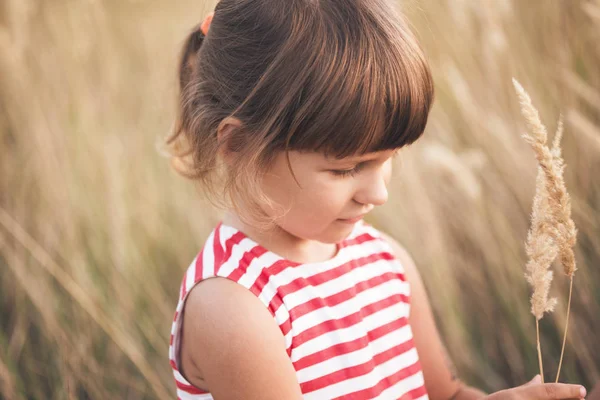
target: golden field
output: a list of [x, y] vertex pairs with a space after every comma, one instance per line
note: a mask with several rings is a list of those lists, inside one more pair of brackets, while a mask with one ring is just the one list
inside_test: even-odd
[[[0, 399], [175, 399], [174, 384], [167, 356], [169, 334], [182, 275], [219, 217], [200, 196], [196, 187], [171, 170], [159, 144], [171, 127], [175, 113], [177, 58], [186, 33], [213, 8], [214, 2], [149, 0], [66, 0], [58, 1], [6, 0], [0, 4]], [[565, 116], [564, 152], [566, 185], [572, 199], [573, 219], [579, 231], [575, 253], [577, 264], [566, 352], [560, 381], [583, 383], [589, 390], [600, 378], [600, 122], [600, 0], [413, 0], [401, 2], [430, 60], [436, 85], [436, 99], [424, 137], [398, 157], [388, 203], [374, 211], [368, 221], [397, 238], [413, 255], [428, 290], [442, 336], [463, 380], [490, 392], [523, 383], [538, 372], [534, 318], [530, 312], [530, 290], [525, 279], [525, 242], [535, 187], [536, 163], [532, 150], [521, 137], [526, 128], [510, 78], [516, 77], [529, 93], [552, 137], [560, 112]], [[556, 311], [540, 321], [546, 379], [554, 381], [565, 323], [568, 281], [557, 264], [551, 294], [560, 300]]]

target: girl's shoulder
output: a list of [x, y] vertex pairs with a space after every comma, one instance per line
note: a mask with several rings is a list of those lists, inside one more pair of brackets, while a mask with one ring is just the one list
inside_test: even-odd
[[[275, 319], [263, 302], [250, 291], [233, 281], [217, 275], [210, 279], [204, 279], [192, 288], [186, 298], [185, 316], [181, 315], [181, 325], [175, 332], [178, 344], [172, 355], [172, 365], [178, 386], [190, 393], [209, 395], [208, 387], [214, 392], [232, 391], [246, 394], [262, 392], [267, 398], [275, 398], [273, 393], [279, 392], [289, 398], [299, 398], [299, 389], [295, 383], [295, 373], [288, 356], [286, 339], [280, 328], [280, 322]], [[268, 378], [276, 375], [281, 377], [265, 392], [264, 386]], [[243, 376], [251, 383], [244, 385], [231, 377]], [[272, 392], [269, 397], [266, 392]]]

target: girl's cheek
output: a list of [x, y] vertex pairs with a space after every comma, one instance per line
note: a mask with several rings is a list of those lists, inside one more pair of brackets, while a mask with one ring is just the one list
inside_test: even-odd
[[306, 188], [306, 193], [311, 196], [317, 199], [317, 201], [337, 202], [344, 198], [349, 193], [352, 191], [353, 183], [352, 185], [353, 178], [345, 178], [341, 179], [334, 177], [331, 179], [322, 179], [317, 184], [310, 188]]

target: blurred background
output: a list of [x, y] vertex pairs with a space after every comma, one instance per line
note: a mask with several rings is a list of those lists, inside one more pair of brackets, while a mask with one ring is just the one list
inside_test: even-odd
[[[158, 145], [170, 130], [175, 113], [177, 59], [186, 33], [214, 7], [215, 1], [117, 0], [2, 0], [0, 8], [0, 399], [175, 399], [175, 388], [168, 360], [168, 339], [182, 275], [220, 216], [200, 196], [193, 183], [172, 172]], [[552, 138], [560, 112], [566, 117], [563, 149], [566, 185], [573, 201], [573, 218], [579, 231], [576, 252], [577, 264], [567, 346], [560, 380], [592, 386], [600, 380], [600, 150], [600, 0], [411, 0], [399, 4], [410, 20], [430, 60], [436, 84], [436, 100], [424, 137], [398, 157], [388, 203], [372, 213], [367, 221], [395, 237], [412, 253], [427, 287], [441, 333], [462, 379], [489, 392], [525, 383], [538, 372], [534, 318], [530, 313], [530, 290], [524, 278], [526, 259], [524, 246], [534, 192], [536, 164], [532, 150], [520, 136], [526, 128], [510, 78], [516, 77], [530, 94]], [[557, 310], [540, 321], [546, 379], [555, 379], [565, 321], [568, 281], [557, 265], [551, 293], [559, 299]]]

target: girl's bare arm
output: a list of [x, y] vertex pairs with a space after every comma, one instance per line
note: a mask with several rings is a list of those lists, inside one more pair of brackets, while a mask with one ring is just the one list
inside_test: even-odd
[[215, 400], [232, 400], [236, 399], [255, 400], [301, 400], [302, 396], [294, 368], [286, 351], [284, 337], [270, 312], [256, 296], [240, 285], [227, 279], [218, 277], [205, 280], [191, 290], [184, 309], [182, 337], [182, 363], [186, 368], [183, 372], [190, 383], [209, 391]]

